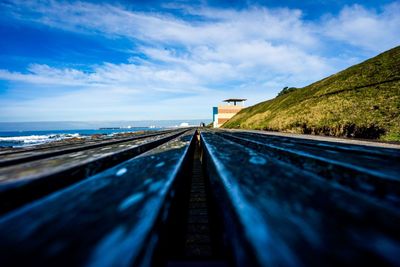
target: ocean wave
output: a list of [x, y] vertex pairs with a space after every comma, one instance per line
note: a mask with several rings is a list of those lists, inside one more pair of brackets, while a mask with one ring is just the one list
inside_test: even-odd
[[5, 137], [0, 137], [0, 146], [2, 142], [3, 143], [6, 143], [11, 144], [16, 147], [19, 146], [33, 145], [45, 143], [67, 139], [76, 137], [80, 137], [80, 134], [76, 133], [74, 134], [59, 134], [37, 135], [21, 136]]

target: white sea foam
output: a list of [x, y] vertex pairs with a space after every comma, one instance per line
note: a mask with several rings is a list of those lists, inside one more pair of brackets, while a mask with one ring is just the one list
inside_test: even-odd
[[59, 134], [37, 135], [21, 136], [5, 137], [0, 137], [0, 142], [5, 142], [14, 143], [16, 144], [12, 146], [23, 146], [40, 144], [45, 143], [67, 139], [81, 136], [77, 133], [73, 134]]

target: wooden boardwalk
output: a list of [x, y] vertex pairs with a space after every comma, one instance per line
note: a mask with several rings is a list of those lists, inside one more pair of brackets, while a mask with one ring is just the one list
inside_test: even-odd
[[244, 131], [232, 131], [188, 128], [143, 134], [132, 137], [0, 152], [0, 266], [338, 266], [372, 265], [377, 266], [400, 266], [400, 149], [303, 138]]

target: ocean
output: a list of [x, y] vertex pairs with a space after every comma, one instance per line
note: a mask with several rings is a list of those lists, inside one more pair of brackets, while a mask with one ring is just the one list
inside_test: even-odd
[[60, 140], [77, 137], [82, 137], [89, 136], [95, 134], [99, 134], [112, 135], [116, 133], [131, 132], [154, 130], [159, 130], [163, 128], [145, 127], [131, 127], [133, 128], [115, 129], [92, 129], [70, 130], [53, 130], [31, 131], [8, 131], [0, 132], [0, 147], [23, 147], [47, 143]]
[[181, 126], [197, 126], [204, 122], [209, 124], [209, 120], [192, 119], [194, 120], [165, 120], [133, 121], [70, 121], [36, 122], [0, 122], [0, 147], [22, 147], [40, 144], [71, 138], [89, 136], [95, 134], [102, 134], [111, 135], [116, 133], [141, 131], [146, 130], [157, 130]]

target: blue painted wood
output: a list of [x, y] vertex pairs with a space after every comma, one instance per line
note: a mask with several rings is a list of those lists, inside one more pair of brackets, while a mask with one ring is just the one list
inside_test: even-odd
[[[206, 203], [212, 211], [210, 222], [222, 223], [226, 244], [231, 250], [237, 266], [336, 266], [349, 265], [400, 266], [400, 212], [398, 206], [398, 192], [399, 151], [327, 142], [264, 135], [239, 131], [211, 130], [201, 128], [202, 165], [210, 181], [210, 188], [214, 200]], [[34, 186], [26, 187], [24, 182], [14, 184], [15, 189], [21, 188], [25, 190], [6, 196], [0, 204], [23, 197], [26, 204], [0, 217], [0, 266], [146, 266], [162, 264], [169, 259], [179, 265], [179, 254], [171, 258], [164, 254], [176, 251], [168, 247], [181, 244], [175, 230], [188, 227], [178, 219], [183, 214], [192, 214], [182, 201], [190, 190], [187, 174], [193, 159], [193, 130], [183, 135], [177, 130], [161, 136], [154, 136], [79, 150], [78, 153], [65, 151], [38, 159], [32, 158], [16, 165], [0, 168], [0, 175], [14, 178], [10, 170], [28, 171], [30, 167], [38, 171], [36, 176], [21, 176]], [[27, 194], [38, 191], [41, 195], [39, 200], [27, 199]], [[54, 153], [59, 147], [53, 147], [42, 150]], [[57, 188], [57, 181], [70, 181]], [[224, 259], [221, 263], [223, 267], [230, 262]], [[75, 175], [81, 179], [70, 182]], [[8, 188], [0, 183], [0, 190]], [[77, 176], [76, 169], [84, 172]], [[39, 150], [30, 152], [40, 154]], [[59, 173], [52, 176], [48, 173]]]
[[[295, 145], [305, 145], [305, 146], [318, 148], [323, 150], [327, 149], [331, 149], [337, 151], [349, 153], [357, 155], [366, 155], [379, 156], [379, 158], [391, 158], [395, 157], [400, 158], [400, 153], [399, 149], [388, 148], [384, 147], [374, 146], [370, 146], [359, 144], [354, 144], [350, 142], [346, 142], [347, 139], [341, 139], [345, 142], [337, 142], [334, 137], [331, 141], [329, 137], [324, 141], [316, 139], [317, 140], [302, 138], [300, 134], [298, 137], [293, 137], [278, 135], [274, 135], [271, 133], [266, 133], [262, 131], [236, 130], [225, 130], [224, 128], [221, 132], [250, 137], [256, 139], [262, 138], [264, 141], [272, 143]], [[366, 140], [370, 143], [374, 142], [374, 140]], [[313, 136], [308, 135], [309, 138]]]
[[365, 194], [357, 193], [340, 186], [333, 184], [317, 175], [281, 160], [261, 149], [256, 149], [252, 146], [240, 144], [214, 131], [202, 131], [201, 136], [204, 157], [203, 161], [211, 181], [212, 190], [218, 204], [225, 227], [227, 241], [231, 246], [238, 266], [372, 266], [400, 266], [400, 210], [386, 206]]
[[351, 146], [347, 149], [343, 149], [344, 145], [331, 144], [327, 144], [311, 140], [299, 140], [295, 138], [283, 138], [280, 142], [278, 137], [271, 138], [268, 136], [260, 134], [237, 132], [229, 133], [219, 131], [218, 134], [228, 139], [300, 168], [311, 172], [330, 181], [334, 186], [342, 186], [347, 189], [367, 195], [396, 208], [400, 208], [400, 151], [393, 149], [388, 149], [376, 148], [376, 151], [369, 147], [359, 146]]
[[160, 145], [183, 133], [182, 131], [178, 131], [167, 134], [160, 134], [121, 143], [112, 143], [105, 147], [103, 146], [90, 149], [84, 148], [76, 153], [64, 153], [58, 156], [43, 159], [2, 168], [0, 168], [0, 214], [3, 214], [52, 192], [58, 190], [115, 165]]
[[45, 147], [41, 147], [25, 148], [18, 150], [13, 150], [8, 153], [4, 153], [0, 154], [0, 167], [3, 167], [22, 163], [56, 156], [69, 153], [78, 152], [90, 149], [112, 145], [151, 137], [167, 133], [174, 132], [172, 129], [167, 131], [158, 131], [154, 133], [149, 133], [138, 135], [133, 137], [125, 138], [114, 138], [110, 140], [105, 140], [93, 142], [90, 141], [79, 144], [65, 145], [57, 145]]
[[177, 175], [187, 156], [193, 135], [193, 130], [139, 156], [100, 173], [65, 189], [52, 194], [8, 214], [0, 218], [0, 261], [2, 266], [135, 266], [141, 264], [148, 267], [151, 263], [154, 250], [158, 242], [158, 229], [167, 218], [171, 201], [174, 195], [174, 191]]

